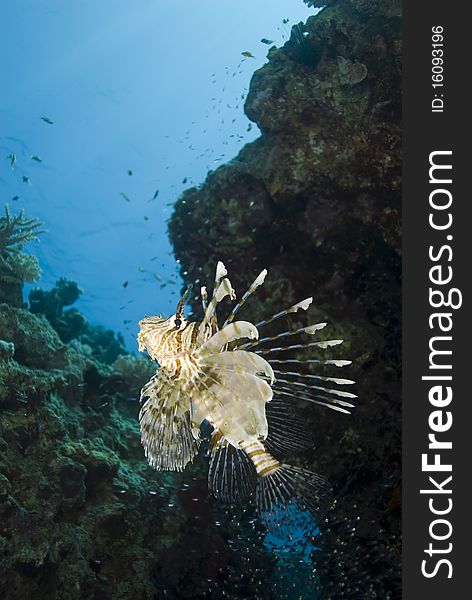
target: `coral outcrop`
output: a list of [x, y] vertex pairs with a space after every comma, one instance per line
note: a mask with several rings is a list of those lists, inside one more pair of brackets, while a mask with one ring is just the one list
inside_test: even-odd
[[88, 323], [84, 316], [75, 308], [64, 309], [64, 307], [74, 304], [83, 292], [76, 283], [65, 278], [60, 278], [49, 292], [41, 289], [32, 289], [29, 294], [29, 308], [32, 313], [44, 315], [59, 335], [63, 342], [68, 342], [75, 339], [88, 346], [94, 357], [102, 362], [110, 364], [121, 355], [126, 353], [122, 336], [101, 326]]
[[205, 183], [182, 194], [168, 227], [185, 282], [210, 282], [217, 259], [225, 261], [239, 295], [262, 267], [270, 270], [265, 284], [244, 315], [269, 314], [313, 294], [318, 316], [331, 323], [330, 336], [345, 338], [344, 356], [354, 360], [350, 375], [358, 381], [359, 404], [350, 418], [306, 408], [316, 438], [317, 452], [305, 455], [306, 464], [329, 477], [337, 489], [338, 502], [325, 533], [324, 552], [317, 562], [325, 598], [396, 598], [400, 592], [400, 481], [401, 459], [400, 414], [401, 140], [401, 27], [399, 3], [377, 0], [334, 0], [304, 25], [295, 26], [290, 41], [282, 48], [269, 50], [269, 61], [253, 75], [245, 106], [246, 115], [260, 127], [261, 137], [245, 147], [232, 161], [209, 174]]

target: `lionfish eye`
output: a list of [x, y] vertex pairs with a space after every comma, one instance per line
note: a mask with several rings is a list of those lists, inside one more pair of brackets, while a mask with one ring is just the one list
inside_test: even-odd
[[179, 318], [176, 318], [174, 322], [175, 325], [178, 329], [181, 326], [182, 322], [183, 321]]

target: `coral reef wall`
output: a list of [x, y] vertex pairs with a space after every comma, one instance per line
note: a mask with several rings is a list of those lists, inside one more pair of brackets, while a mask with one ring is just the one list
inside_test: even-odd
[[[319, 471], [329, 476], [338, 491], [338, 505], [329, 528], [338, 557], [344, 553], [342, 569], [326, 556], [319, 561], [326, 594], [341, 598], [339, 582], [350, 587], [345, 597], [399, 598], [400, 538], [400, 471], [401, 467], [400, 406], [401, 148], [401, 26], [399, 3], [370, 0], [334, 0], [318, 14], [293, 29], [290, 41], [282, 48], [269, 50], [269, 61], [253, 75], [245, 106], [246, 115], [260, 127], [261, 137], [244, 148], [234, 160], [210, 173], [202, 187], [190, 189], [179, 199], [168, 229], [186, 282], [211, 282], [217, 259], [225, 262], [237, 291], [242, 293], [259, 269], [270, 269], [264, 288], [247, 313], [269, 314], [313, 294], [318, 314], [331, 322], [330, 335], [346, 339], [345, 356], [354, 359], [351, 374], [358, 382], [359, 403], [352, 416], [346, 418], [317, 411], [307, 412], [316, 435], [317, 451], [306, 459]], [[192, 308], [199, 313], [196, 300]]]

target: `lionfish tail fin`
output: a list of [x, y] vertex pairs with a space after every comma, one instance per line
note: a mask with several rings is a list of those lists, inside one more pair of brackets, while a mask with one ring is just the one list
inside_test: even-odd
[[309, 517], [317, 526], [333, 505], [333, 495], [331, 486], [322, 476], [305, 469], [282, 463], [277, 469], [273, 470], [268, 475], [257, 478], [256, 500], [259, 516], [269, 530], [274, 531], [283, 531], [289, 534], [297, 529], [297, 522]]

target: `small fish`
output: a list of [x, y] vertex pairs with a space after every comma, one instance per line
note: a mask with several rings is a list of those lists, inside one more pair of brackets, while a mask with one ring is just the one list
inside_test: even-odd
[[287, 24], [289, 22], [289, 18], [284, 18], [282, 22], [284, 23], [282, 24]]
[[149, 216], [144, 215], [146, 216], [143, 217], [145, 221], [149, 221]]
[[54, 123], [54, 121], [50, 118], [46, 116], [40, 116], [41, 120], [48, 124], [53, 125]]
[[322, 368], [342, 367], [351, 363], [346, 360], [296, 359], [301, 349], [322, 350], [340, 344], [343, 340], [305, 341], [302, 336], [313, 336], [327, 324], [320, 323], [260, 338], [259, 331], [271, 323], [299, 310], [306, 311], [312, 302], [311, 297], [256, 323], [234, 319], [236, 314], [265, 279], [268, 270], [263, 270], [233, 307], [224, 321], [217, 318], [218, 304], [226, 298], [237, 300], [225, 267], [220, 261], [217, 266], [213, 294], [209, 296], [205, 287], [201, 288], [203, 319], [199, 322], [188, 321], [184, 315], [185, 304], [190, 294], [190, 287], [177, 304], [176, 313], [168, 318], [160, 316], [146, 317], [139, 322], [138, 347], [159, 364], [156, 374], [142, 389], [140, 415], [141, 439], [148, 462], [157, 470], [183, 470], [197, 453], [201, 442], [201, 424], [205, 421], [212, 427], [208, 478], [209, 490], [217, 497], [228, 503], [244, 499], [254, 492], [259, 516], [269, 530], [289, 526], [296, 511], [286, 511], [288, 503], [310, 514], [317, 524], [332, 505], [331, 488], [324, 478], [307, 470], [281, 462], [280, 456], [312, 444], [303, 420], [295, 414], [296, 398], [348, 414], [356, 395], [343, 390], [342, 386], [353, 384], [352, 380], [313, 374], [310, 367], [315, 364]]
[[20, 197], [17, 195], [15, 195], [12, 199], [12, 201], [18, 201]]
[[142, 273], [146, 272], [145, 268], [141, 266], [139, 266], [138, 269], [138, 271]]
[[133, 171], [132, 169], [128, 169], [127, 172], [128, 176], [132, 176], [133, 175]]
[[32, 157], [31, 155], [31, 159], [35, 161], [40, 163], [42, 162], [42, 158], [41, 157], [37, 155], [33, 155]]
[[120, 194], [125, 201], [130, 202], [131, 202], [130, 198], [123, 192], [120, 192]]
[[129, 284], [130, 283], [126, 280], [127, 281], [124, 281], [122, 285], [123, 285], [123, 288], [127, 288]]
[[260, 39], [261, 43], [268, 45], [270, 45], [274, 43], [274, 41], [270, 39], [264, 38]]
[[31, 182], [29, 178], [30, 177], [24, 176], [22, 178], [23, 183], [25, 183], [29, 185], [31, 184]]
[[255, 56], [249, 51], [244, 51], [241, 53], [243, 57], [251, 58], [255, 59]]
[[249, 123], [247, 127], [247, 132], [250, 132], [252, 129], [252, 123]]
[[162, 281], [162, 277], [158, 274], [157, 273], [153, 274], [153, 276], [156, 280], [161, 281]]
[[12, 153], [11, 154], [7, 156], [7, 158], [10, 162], [10, 165], [13, 167], [15, 164], [17, 160], [16, 154]]
[[154, 194], [152, 198], [152, 200], [156, 200], [159, 194], [159, 189], [157, 189]]

